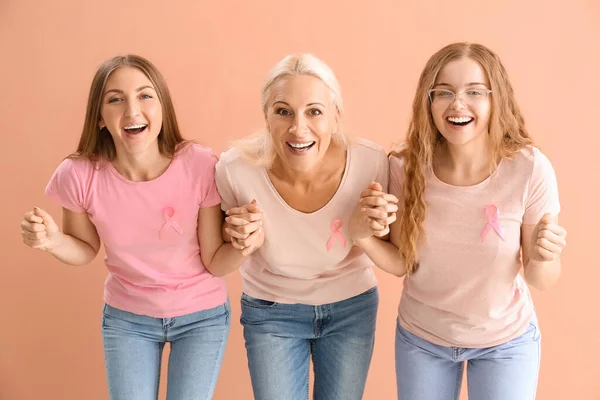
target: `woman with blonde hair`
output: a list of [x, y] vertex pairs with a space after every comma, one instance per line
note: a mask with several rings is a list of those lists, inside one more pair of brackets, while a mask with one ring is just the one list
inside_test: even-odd
[[163, 349], [166, 343], [170, 344], [167, 397], [171, 399], [212, 398], [229, 333], [230, 309], [224, 280], [219, 277], [236, 268], [245, 260], [245, 255], [221, 239], [223, 217], [214, 178], [217, 158], [210, 149], [185, 140], [180, 133], [173, 105], [165, 80], [153, 64], [138, 55], [111, 57], [96, 72], [90, 90], [84, 126], [76, 153], [63, 160], [52, 176], [46, 188], [47, 195], [62, 207], [62, 231], [49, 213], [37, 207], [26, 213], [21, 225], [23, 241], [29, 246], [49, 253], [64, 263], [71, 265], [86, 265], [95, 258], [104, 242], [106, 252], [105, 263], [110, 273], [105, 283], [102, 328], [109, 397], [114, 400], [151, 400], [157, 398]]
[[[356, 241], [378, 266], [398, 276], [406, 275], [399, 310], [396, 338], [396, 370], [399, 399], [445, 400], [458, 398], [465, 361], [467, 365], [469, 399], [475, 400], [534, 399], [536, 391], [540, 359], [540, 332], [528, 284], [539, 289], [550, 288], [559, 278], [561, 266], [560, 255], [565, 245], [566, 231], [558, 225], [559, 201], [555, 173], [548, 159], [532, 144], [505, 69], [497, 55], [480, 44], [456, 43], [442, 48], [430, 58], [421, 75], [413, 105], [413, 112], [405, 145], [390, 157], [390, 192], [400, 198], [398, 220], [391, 225], [391, 243], [366, 238]], [[524, 279], [518, 274], [523, 267]]]
[[[241, 268], [243, 287], [241, 316], [254, 395], [257, 400], [298, 400], [307, 398], [309, 387], [309, 363], [312, 355], [315, 376], [314, 399], [361, 399], [373, 350], [378, 302], [377, 282], [371, 268], [372, 262], [353, 242], [361, 237], [387, 235], [389, 224], [395, 219], [396, 199], [383, 193], [387, 189], [388, 160], [382, 148], [366, 140], [349, 140], [341, 127], [343, 108], [339, 84], [332, 71], [320, 60], [309, 54], [287, 56], [274, 66], [265, 82], [262, 99], [266, 130], [260, 134], [241, 141], [221, 156], [216, 168], [217, 185], [223, 200], [222, 205], [228, 215], [224, 239], [233, 241], [234, 246], [252, 254]], [[362, 213], [358, 204], [362, 190], [384, 198], [379, 210], [369, 209]]]

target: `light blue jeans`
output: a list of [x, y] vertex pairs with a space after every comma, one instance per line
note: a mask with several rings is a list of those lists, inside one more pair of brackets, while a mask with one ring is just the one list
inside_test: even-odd
[[243, 293], [241, 322], [244, 327], [244, 334], [255, 400], [307, 400], [309, 393], [309, 361], [311, 354], [314, 366], [314, 400], [358, 400], [362, 398], [373, 351], [378, 303], [378, 291], [375, 287], [357, 296], [338, 302], [316, 306], [297, 304], [283, 304], [257, 299]]
[[165, 343], [170, 343], [167, 391], [167, 400], [211, 399], [213, 394], [222, 361], [228, 335], [230, 322], [230, 306], [227, 302], [219, 307], [174, 318], [154, 318], [130, 313], [105, 305], [102, 321], [102, 331], [110, 400], [157, 400], [158, 393], [162, 353]]
[[527, 329], [522, 335], [506, 343], [493, 347], [476, 349], [466, 348], [446, 347], [433, 344], [409, 332], [397, 324], [395, 350], [398, 400], [451, 400], [458, 399], [461, 387], [464, 363], [467, 363], [468, 394], [470, 400], [535, 400], [540, 361], [541, 336], [535, 315]]

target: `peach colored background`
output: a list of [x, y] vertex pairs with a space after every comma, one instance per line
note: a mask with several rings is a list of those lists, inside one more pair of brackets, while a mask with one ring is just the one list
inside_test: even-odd
[[[418, 76], [427, 58], [446, 43], [462, 40], [483, 42], [499, 53], [508, 69], [532, 134], [557, 169], [563, 209], [560, 219], [569, 232], [569, 245], [564, 257], [564, 273], [559, 285], [547, 293], [534, 293], [543, 334], [543, 353], [538, 400], [600, 399], [600, 339], [598, 229], [600, 221], [599, 134], [597, 122], [600, 90], [600, 6], [597, 1], [423, 1], [312, 1], [231, 0], [215, 1], [22, 1], [0, 0], [0, 125], [4, 155], [0, 158], [2, 275], [0, 282], [0, 398], [8, 400], [107, 399], [100, 329], [103, 281], [107, 275], [100, 256], [88, 267], [67, 267], [49, 256], [26, 248], [20, 241], [19, 224], [23, 213], [35, 205], [45, 207], [59, 219], [59, 208], [44, 197], [43, 190], [53, 170], [64, 156], [75, 149], [82, 124], [89, 83], [97, 66], [110, 56], [131, 52], [146, 56], [158, 66], [168, 81], [184, 133], [221, 152], [230, 140], [262, 127], [259, 95], [262, 79], [272, 65], [287, 53], [310, 50], [330, 64], [341, 81], [347, 106], [346, 125], [352, 133], [366, 136], [388, 147], [403, 137]], [[393, 352], [394, 322], [402, 281], [380, 273], [381, 303], [375, 352], [365, 395], [367, 400], [394, 399], [395, 393]], [[228, 277], [232, 306], [232, 328], [215, 399], [252, 399], [239, 318], [240, 277], [236, 272]]]

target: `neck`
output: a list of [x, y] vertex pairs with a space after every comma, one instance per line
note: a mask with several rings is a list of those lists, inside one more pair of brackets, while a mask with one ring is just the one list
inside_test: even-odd
[[113, 160], [113, 165], [118, 172], [127, 179], [134, 181], [147, 181], [155, 179], [163, 173], [167, 168], [170, 162], [169, 158], [160, 154], [158, 147], [156, 147], [139, 154], [133, 154], [117, 150], [117, 155], [115, 160]]
[[454, 145], [445, 141], [440, 148], [441, 164], [455, 173], [467, 177], [477, 175], [483, 170], [488, 170], [491, 160], [491, 155], [488, 146], [488, 135], [484, 133], [480, 138], [468, 143], [460, 145]]
[[[345, 159], [346, 155], [345, 150], [337, 146], [332, 143], [323, 158], [322, 161], [309, 170], [300, 171], [292, 169], [284, 165], [281, 159], [277, 158], [271, 170], [276, 176], [291, 186], [306, 189], [317, 187], [330, 180], [332, 176], [336, 175], [340, 168], [340, 158]], [[345, 160], [342, 164], [342, 170], [345, 169]]]

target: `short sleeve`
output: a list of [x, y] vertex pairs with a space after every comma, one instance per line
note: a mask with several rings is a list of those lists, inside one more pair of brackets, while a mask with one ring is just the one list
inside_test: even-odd
[[64, 159], [55, 171], [46, 187], [45, 194], [62, 207], [78, 213], [86, 212], [85, 201], [84, 195], [85, 191], [83, 185], [77, 170], [77, 163], [71, 159]]
[[215, 170], [218, 159], [216, 155], [209, 149], [208, 153], [204, 155], [207, 159], [203, 179], [204, 184], [202, 185], [201, 198], [199, 202], [200, 208], [206, 208], [221, 204], [221, 198], [217, 189], [215, 178]]
[[221, 203], [221, 207], [223, 211], [227, 211], [231, 208], [238, 206], [238, 203], [235, 195], [233, 189], [229, 173], [227, 169], [227, 163], [223, 159], [223, 154], [221, 158], [216, 165], [216, 172], [215, 179], [217, 188], [222, 200]]
[[557, 179], [553, 168], [547, 157], [536, 148], [533, 148], [533, 167], [527, 194], [523, 223], [532, 225], [537, 224], [544, 214], [549, 213], [554, 216], [559, 214], [560, 208]]
[[388, 192], [393, 195], [400, 199], [403, 197], [402, 194], [403, 186], [405, 179], [404, 163], [403, 158], [393, 155], [389, 156], [389, 187]]

